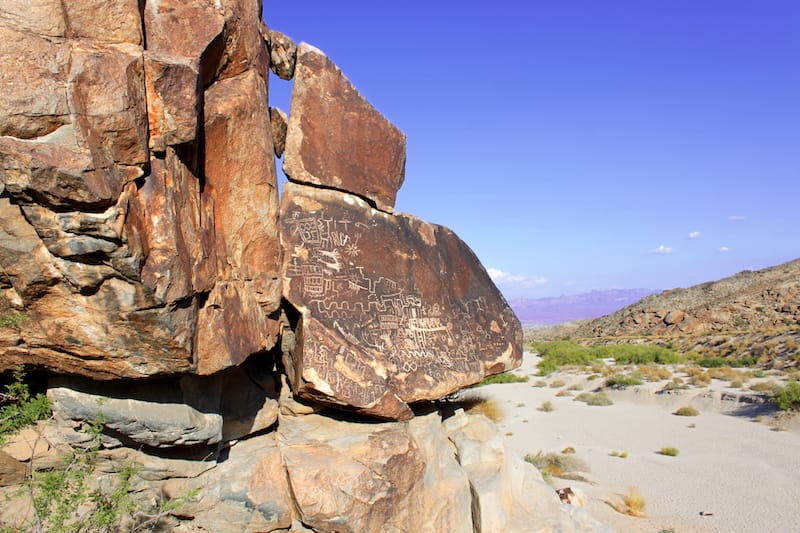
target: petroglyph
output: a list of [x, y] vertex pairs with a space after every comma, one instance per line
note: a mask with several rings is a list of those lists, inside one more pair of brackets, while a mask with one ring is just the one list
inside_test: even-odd
[[369, 411], [376, 402], [385, 402], [387, 390], [399, 403], [437, 398], [481, 379], [487, 372], [514, 366], [519, 356], [520, 325], [470, 250], [449, 230], [403, 215], [391, 216], [376, 210], [357, 197], [289, 183], [284, 192], [282, 239], [287, 253], [284, 258], [284, 297], [302, 312], [303, 353], [294, 353], [303, 380], [292, 383], [299, 393]]

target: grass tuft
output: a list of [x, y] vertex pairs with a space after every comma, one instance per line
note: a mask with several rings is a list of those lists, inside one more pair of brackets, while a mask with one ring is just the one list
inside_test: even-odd
[[506, 372], [487, 376], [481, 381], [472, 387], [479, 387], [491, 384], [506, 383], [513, 383], [528, 382], [528, 376], [520, 376], [511, 372]]
[[590, 406], [608, 406], [613, 405], [613, 400], [603, 393], [590, 393], [586, 392], [578, 395], [575, 399], [575, 401], [580, 401], [585, 403]]
[[677, 448], [673, 447], [662, 447], [659, 451], [658, 453], [665, 456], [669, 456], [674, 457], [679, 455], [679, 451]]
[[699, 412], [696, 408], [689, 406], [681, 407], [674, 412], [675, 415], [680, 416], [698, 416]]

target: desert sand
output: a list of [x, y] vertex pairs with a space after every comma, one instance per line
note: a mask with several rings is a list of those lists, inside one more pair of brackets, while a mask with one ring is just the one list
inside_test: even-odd
[[[776, 424], [771, 417], [776, 413], [770, 404], [746, 404], [720, 399], [726, 391], [727, 383], [715, 380], [706, 388], [694, 388], [671, 395], [655, 394], [665, 383], [655, 383], [608, 393], [615, 403], [610, 406], [591, 406], [568, 397], [556, 397], [558, 391], [573, 384], [590, 390], [602, 384], [602, 379], [587, 382], [585, 375], [563, 372], [547, 376], [548, 383], [558, 379], [565, 382], [564, 388], [534, 387], [537, 380], [536, 355], [526, 352], [523, 366], [515, 373], [531, 376], [528, 383], [498, 384], [482, 387], [472, 392], [497, 401], [505, 414], [499, 424], [512, 452], [521, 456], [538, 452], [558, 452], [569, 446], [575, 449], [575, 456], [589, 465], [588, 482], [550, 478], [554, 488], [573, 487], [583, 492], [589, 513], [619, 531], [732, 532], [800, 532], [800, 429], [797, 418]], [[618, 500], [633, 485], [646, 499], [645, 517], [637, 518], [618, 513], [606, 502]], [[690, 404], [700, 411], [699, 417], [674, 416], [675, 408]], [[664, 446], [676, 447], [680, 452], [675, 458], [657, 453]], [[544, 412], [537, 408], [545, 401], [551, 401], [556, 410]], [[626, 458], [611, 456], [612, 451], [628, 453]]]

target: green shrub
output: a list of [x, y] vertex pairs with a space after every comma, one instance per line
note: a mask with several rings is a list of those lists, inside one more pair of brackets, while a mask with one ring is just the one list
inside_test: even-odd
[[606, 379], [605, 386], [615, 389], [624, 389], [628, 387], [642, 385], [643, 381], [635, 375], [629, 375], [619, 374], [617, 375], [613, 375]]
[[674, 414], [678, 416], [698, 416], [699, 412], [696, 408], [689, 406], [684, 406], [676, 410]]
[[707, 357], [699, 359], [695, 362], [700, 366], [706, 368], [716, 368], [728, 366], [734, 368], [750, 367], [758, 365], [758, 357], [751, 356], [737, 358]]
[[24, 369], [20, 366], [12, 372], [13, 382], [6, 386], [5, 399], [6, 403], [0, 407], [0, 444], [4, 441], [6, 436], [14, 433], [23, 428], [34, 424], [39, 420], [51, 418], [51, 404], [45, 395], [40, 393], [32, 395], [26, 382]]
[[606, 406], [613, 405], [613, 401], [609, 397], [603, 393], [586, 393], [582, 393], [575, 398], [575, 401], [580, 401], [585, 403], [590, 406]]
[[776, 389], [773, 399], [780, 409], [785, 411], [792, 410], [800, 410], [800, 382], [796, 381], [789, 381], [785, 387], [780, 387]]
[[511, 383], [528, 382], [528, 376], [520, 376], [511, 372], [504, 372], [506, 373], [495, 374], [486, 377], [480, 382], [473, 386], [478, 387], [491, 384], [502, 383]]
[[524, 457], [525, 461], [532, 464], [541, 472], [544, 477], [564, 477], [574, 472], [589, 472], [589, 466], [583, 461], [571, 454], [559, 453], [544, 453], [540, 451], [535, 454], [529, 454]]
[[679, 450], [677, 448], [673, 447], [662, 447], [659, 452], [659, 454], [673, 457], [678, 455], [679, 454]]
[[676, 364], [684, 362], [685, 358], [679, 354], [674, 350], [661, 346], [657, 346], [648, 344], [621, 344], [617, 345], [611, 345], [597, 346], [595, 352], [601, 359], [613, 358], [617, 364], [645, 364], [649, 363], [666, 364]]
[[555, 341], [547, 343], [543, 342], [533, 344], [531, 348], [542, 356], [538, 366], [540, 375], [548, 375], [563, 365], [585, 365], [597, 362], [602, 359], [613, 359], [618, 364], [645, 364], [649, 363], [666, 364], [676, 364], [684, 362], [685, 358], [674, 350], [666, 347], [644, 344], [624, 344], [583, 346], [567, 341]]
[[585, 365], [595, 361], [599, 358], [588, 348], [569, 341], [554, 341], [552, 342], [541, 342], [533, 344], [532, 349], [540, 354], [541, 358], [538, 365], [540, 375], [547, 375], [553, 372], [562, 366], [571, 365]]
[[0, 315], [0, 327], [18, 326], [26, 319], [25, 315], [20, 313], [9, 313], [4, 315]]

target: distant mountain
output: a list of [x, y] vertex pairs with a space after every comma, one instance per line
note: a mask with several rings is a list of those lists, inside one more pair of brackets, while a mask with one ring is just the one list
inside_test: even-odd
[[597, 290], [586, 293], [547, 298], [519, 298], [510, 300], [509, 304], [524, 325], [547, 325], [602, 316], [613, 312], [657, 291], [649, 289], [613, 289], [611, 290]]
[[580, 337], [590, 337], [699, 334], [721, 332], [740, 332], [758, 330], [776, 330], [797, 329], [800, 324], [800, 258], [787, 263], [757, 271], [744, 271], [718, 281], [705, 283], [687, 288], [674, 289], [651, 295], [634, 304], [610, 314], [580, 325], [574, 335]]

